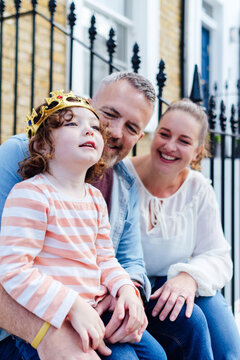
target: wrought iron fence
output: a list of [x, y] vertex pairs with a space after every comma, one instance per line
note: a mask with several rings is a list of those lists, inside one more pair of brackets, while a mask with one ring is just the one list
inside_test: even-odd
[[[239, 305], [237, 301], [240, 297], [239, 281], [240, 267], [240, 250], [239, 245], [240, 231], [239, 226], [240, 204], [240, 162], [239, 158], [240, 150], [240, 80], [237, 86], [238, 104], [232, 105], [230, 116], [226, 115], [226, 107], [222, 99], [220, 103], [220, 108], [216, 110], [216, 100], [214, 96], [210, 96], [207, 112], [209, 120], [211, 149], [213, 156], [204, 162], [204, 172], [209, 176], [216, 191], [220, 205], [223, 228], [232, 248], [232, 257], [234, 264], [234, 274], [231, 284], [226, 287], [225, 294], [235, 312], [239, 312]], [[106, 55], [102, 56], [94, 50], [97, 32], [96, 19], [92, 15], [90, 26], [88, 30], [89, 38], [89, 45], [82, 42], [74, 33], [76, 21], [75, 4], [71, 2], [68, 11], [66, 28], [55, 22], [55, 15], [58, 3], [54, 0], [48, 1], [49, 16], [44, 15], [37, 10], [38, 0], [31, 0], [32, 9], [21, 13], [21, 0], [14, 0], [15, 10], [14, 14], [5, 15], [5, 1], [0, 1], [0, 141], [2, 132], [2, 103], [4, 94], [2, 90], [3, 58], [3, 48], [5, 31], [4, 26], [7, 20], [12, 19], [15, 33], [14, 79], [13, 114], [13, 135], [17, 128], [19, 61], [19, 24], [22, 17], [31, 16], [31, 26], [32, 30], [31, 41], [31, 75], [30, 110], [33, 106], [35, 97], [36, 67], [36, 51], [38, 44], [36, 40], [36, 21], [37, 17], [41, 18], [49, 24], [49, 65], [48, 90], [51, 91], [53, 87], [53, 77], [54, 73], [53, 58], [55, 42], [54, 35], [56, 30], [62, 33], [69, 43], [67, 58], [68, 58], [68, 88], [72, 89], [73, 71], [73, 61], [74, 43], [78, 44], [88, 52], [89, 58], [89, 96], [93, 96], [94, 66], [96, 58], [108, 65], [108, 73], [120, 70], [114, 64], [114, 56], [116, 45], [114, 28], [110, 28], [109, 37], [106, 43]], [[156, 74], [158, 116], [160, 121], [163, 103], [168, 104], [163, 98], [163, 92], [166, 82], [165, 64], [162, 59], [159, 64], [158, 74]], [[190, 97], [194, 102], [202, 102], [201, 89], [197, 67], [195, 67], [192, 90]], [[131, 58], [132, 71], [137, 73], [141, 65], [141, 59], [139, 53], [139, 47], [136, 42], [133, 47], [133, 54]], [[134, 156], [136, 153], [136, 146], [133, 151]]]

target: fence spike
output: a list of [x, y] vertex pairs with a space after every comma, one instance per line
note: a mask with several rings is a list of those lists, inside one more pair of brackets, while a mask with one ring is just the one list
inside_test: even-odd
[[139, 55], [138, 56], [139, 51], [139, 47], [137, 43], [135, 43], [133, 47], [133, 55], [131, 59], [133, 71], [137, 74], [140, 67], [141, 59]]
[[195, 103], [198, 103], [203, 101], [202, 86], [201, 88], [200, 80], [200, 76], [198, 71], [198, 67], [195, 63], [194, 71], [192, 87], [190, 95], [190, 99]]
[[0, 3], [0, 12], [1, 17], [2, 19], [3, 15], [5, 8], [5, 1], [1, 0]]
[[90, 43], [91, 47], [91, 51], [93, 48], [94, 40], [95, 40], [97, 33], [95, 25], [96, 21], [95, 17], [96, 16], [92, 15], [91, 20], [91, 25], [88, 31], [89, 35]]
[[216, 104], [215, 97], [212, 95], [209, 100], [209, 105], [207, 113], [208, 113], [209, 125], [210, 129], [213, 130], [215, 129], [216, 122], [215, 118], [216, 120], [217, 115], [215, 111], [216, 107]]
[[115, 33], [113, 29], [114, 28], [111, 28], [109, 34], [109, 38], [106, 43], [107, 47], [107, 50], [109, 54], [109, 74], [111, 74], [113, 69], [112, 65], [113, 59], [113, 55], [115, 51], [116, 46], [117, 46], [114, 39]]
[[220, 107], [220, 115], [219, 117], [221, 130], [224, 132], [226, 131], [226, 122], [227, 118], [225, 113], [226, 109], [226, 107], [223, 100], [221, 100]]
[[52, 15], [53, 15], [56, 10], [56, 5], [57, 7], [56, 0], [50, 0], [48, 5], [49, 11]]
[[159, 64], [159, 71], [156, 77], [157, 81], [157, 83], [159, 90], [159, 97], [162, 97], [163, 88], [164, 88], [166, 80], [167, 80], [167, 76], [165, 72], [164, 71], [165, 67], [165, 63], [162, 58]]
[[74, 26], [76, 22], [76, 15], [74, 11], [75, 9], [75, 4], [73, 1], [70, 5], [70, 12], [68, 16], [68, 19], [71, 30], [72, 31]]
[[163, 88], [164, 88], [167, 77], [166, 73], [164, 72], [165, 66], [165, 62], [161, 58], [159, 65], [159, 71], [156, 77], [157, 81], [157, 85], [159, 90], [158, 97], [158, 120], [159, 122], [162, 114], [162, 105], [163, 101], [162, 98]]
[[114, 39], [113, 39], [115, 35], [114, 29], [112, 28], [111, 27], [109, 34], [109, 38], [106, 43], [107, 45], [107, 50], [109, 54], [110, 59], [115, 51], [116, 45], [116, 44]]
[[235, 118], [236, 109], [234, 105], [232, 103], [231, 110], [231, 115], [230, 120], [231, 128], [233, 135], [236, 131], [237, 127], [237, 120]]
[[32, 4], [33, 10], [36, 10], [36, 7], [38, 3], [38, 0], [32, 0]]
[[240, 134], [240, 78], [237, 82], [238, 96], [238, 134]]
[[23, 0], [14, 0], [16, 11], [18, 13], [20, 9], [21, 5], [21, 1]]

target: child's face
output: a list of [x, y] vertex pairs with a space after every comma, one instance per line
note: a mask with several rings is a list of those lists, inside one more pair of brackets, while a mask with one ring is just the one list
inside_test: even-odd
[[89, 109], [78, 107], [71, 108], [73, 115], [72, 119], [69, 121], [64, 120], [64, 124], [60, 127], [51, 131], [55, 150], [53, 158], [49, 161], [57, 163], [63, 167], [68, 167], [72, 165], [75, 169], [79, 164], [81, 169], [86, 170], [93, 165], [98, 162], [102, 154], [104, 143], [102, 136], [99, 130], [99, 120]]

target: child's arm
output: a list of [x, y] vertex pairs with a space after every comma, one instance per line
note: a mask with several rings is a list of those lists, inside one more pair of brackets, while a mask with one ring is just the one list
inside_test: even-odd
[[27, 182], [21, 182], [14, 187], [6, 202], [2, 218], [2, 229], [0, 241], [1, 248], [0, 269], [1, 282], [6, 291], [20, 304], [33, 313], [56, 327], [60, 327], [77, 297], [78, 293], [67, 287], [62, 285], [62, 283], [43, 273], [36, 267], [34, 267], [34, 261], [43, 249], [49, 209], [49, 205], [45, 195], [34, 185]]
[[90, 348], [99, 349], [99, 346], [104, 346], [105, 350], [107, 350], [110, 356], [111, 352], [104, 344], [103, 339], [105, 332], [105, 327], [101, 319], [95, 309], [83, 299], [79, 295], [73, 305], [70, 311], [68, 316], [71, 323], [74, 328], [80, 336], [82, 343], [83, 351], [88, 352]]

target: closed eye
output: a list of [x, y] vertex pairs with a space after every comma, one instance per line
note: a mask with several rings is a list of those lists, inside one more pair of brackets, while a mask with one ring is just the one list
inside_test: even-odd
[[103, 115], [107, 118], [113, 118], [111, 119], [116, 118], [118, 117], [114, 114], [109, 112], [103, 111]]
[[132, 125], [128, 124], [126, 124], [126, 126], [129, 132], [135, 135], [136, 134], [138, 134], [138, 132]]
[[100, 127], [96, 125], [91, 127], [95, 130], [100, 131]]
[[165, 138], [165, 137], [169, 137], [169, 134], [168, 133], [160, 132], [159, 135]]
[[191, 144], [188, 140], [180, 139], [180, 142], [186, 145], [191, 145]]

